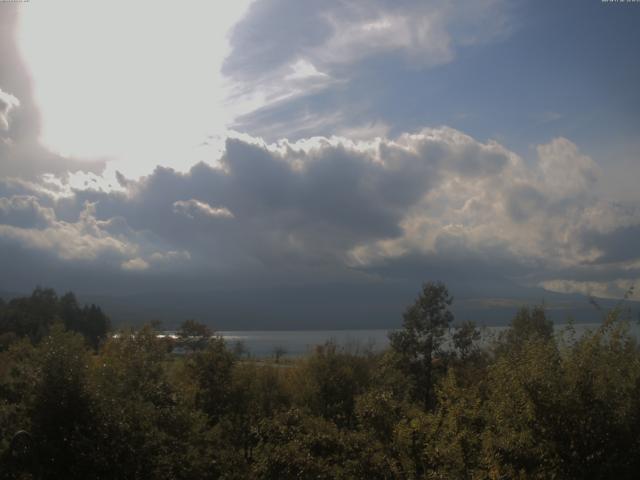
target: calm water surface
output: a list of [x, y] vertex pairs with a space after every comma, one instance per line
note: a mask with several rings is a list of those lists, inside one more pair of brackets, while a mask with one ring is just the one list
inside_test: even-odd
[[[277, 331], [224, 331], [218, 332], [232, 348], [239, 342], [251, 356], [264, 357], [272, 356], [277, 349], [282, 349], [288, 357], [303, 355], [312, 352], [315, 346], [331, 341], [352, 351], [362, 352], [367, 350], [378, 351], [387, 348], [389, 343], [388, 334], [390, 330], [382, 329], [374, 329], [370, 330], [325, 330], [305, 331], [299, 330]], [[482, 341], [487, 342], [508, 327], [482, 327]], [[596, 329], [599, 324], [573, 324], [577, 337], [586, 331]], [[640, 338], [640, 328], [637, 323], [631, 323], [631, 331], [636, 338]], [[567, 325], [555, 325], [558, 335]]]

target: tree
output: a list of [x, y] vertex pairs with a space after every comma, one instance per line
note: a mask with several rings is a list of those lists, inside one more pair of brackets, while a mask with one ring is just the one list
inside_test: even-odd
[[182, 323], [178, 331], [178, 335], [182, 341], [183, 345], [190, 350], [201, 350], [206, 347], [213, 333], [211, 329], [206, 325], [197, 321], [189, 318]]
[[85, 306], [81, 308], [74, 294], [70, 292], [59, 298], [53, 289], [45, 289], [37, 287], [29, 297], [14, 298], [0, 310], [0, 344], [7, 346], [14, 338], [27, 337], [34, 343], [38, 343], [47, 336], [54, 322], [61, 321], [66, 330], [81, 333], [89, 344], [96, 349], [105, 338], [110, 326], [109, 319], [97, 305]]
[[194, 337], [210, 337], [212, 333], [211, 329], [206, 325], [202, 323], [192, 319], [183, 321], [178, 331], [178, 335], [183, 338]]
[[285, 355], [287, 354], [287, 350], [282, 346], [276, 346], [273, 350], [274, 360], [275, 358], [275, 363], [279, 363], [281, 358]]
[[45, 338], [39, 346], [40, 368], [40, 378], [35, 388], [31, 424], [33, 438], [35, 442], [37, 460], [43, 471], [41, 478], [82, 478], [93, 470], [97, 425], [92, 406], [93, 402], [87, 386], [90, 358], [81, 335], [64, 331], [63, 324], [56, 324], [51, 329], [50, 335]]
[[17, 433], [21, 431], [32, 432], [31, 418], [36, 388], [40, 385], [42, 357], [41, 350], [34, 347], [27, 338], [13, 342], [5, 351], [0, 352], [0, 480], [21, 478], [18, 472], [24, 472], [31, 471], [35, 474], [36, 463], [33, 457], [34, 449], [29, 452], [16, 452], [14, 448], [14, 439]]
[[169, 359], [165, 343], [150, 326], [146, 325], [137, 331], [125, 330], [107, 340], [94, 360], [90, 385], [99, 422], [99, 435], [95, 442], [96, 450], [93, 455], [95, 466], [90, 475], [74, 478], [119, 479], [151, 478], [160, 480], [171, 479], [212, 478], [206, 474], [210, 458], [205, 451], [207, 447], [205, 431], [206, 418], [203, 414], [195, 411], [185, 397], [189, 392], [185, 389], [177, 389], [171, 383], [167, 368]]
[[355, 404], [357, 396], [365, 392], [370, 382], [369, 360], [365, 357], [360, 357], [340, 350], [334, 342], [328, 341], [323, 345], [317, 346], [314, 353], [303, 361], [296, 373], [297, 378], [291, 379], [296, 391], [294, 396], [300, 406], [306, 406], [314, 414], [322, 417], [333, 422], [340, 427], [351, 426], [356, 423]]
[[428, 409], [432, 406], [433, 386], [433, 359], [439, 352], [446, 332], [454, 318], [449, 308], [453, 300], [444, 284], [437, 282], [428, 282], [423, 285], [422, 290], [413, 305], [409, 306], [403, 316], [403, 329], [390, 334], [390, 344], [398, 359], [398, 365], [413, 381], [415, 397]]
[[99, 306], [92, 304], [88, 306], [84, 306], [82, 310], [83, 320], [82, 328], [77, 331], [82, 334], [83, 334], [88, 343], [95, 349], [106, 339], [107, 334], [111, 327], [109, 318], [104, 313]]
[[27, 337], [34, 343], [39, 342], [42, 338], [46, 336], [50, 328], [58, 316], [59, 305], [57, 296], [54, 290], [37, 287], [29, 297], [21, 297], [12, 299], [4, 308], [0, 317], [0, 333], [6, 333], [11, 332], [20, 337]]
[[80, 333], [84, 336], [87, 342], [96, 350], [100, 344], [105, 338], [110, 326], [110, 322], [107, 316], [102, 312], [101, 308], [93, 304], [89, 306], [80, 307], [75, 296], [71, 291], [59, 298], [59, 308], [60, 316], [63, 320], [66, 329]]
[[450, 478], [463, 479], [486, 478], [482, 471], [482, 433], [486, 427], [482, 414], [483, 405], [482, 380], [476, 377], [473, 383], [459, 377], [452, 367], [436, 388], [438, 400], [437, 408], [428, 416], [428, 420], [425, 424], [429, 437], [429, 441], [424, 442], [425, 456], [429, 461], [433, 476], [427, 476], [427, 478]]
[[207, 415], [212, 424], [217, 423], [229, 405], [231, 391], [233, 367], [235, 363], [235, 356], [227, 349], [223, 339], [214, 337], [208, 344], [205, 349], [190, 356], [185, 363], [186, 371], [188, 375], [194, 382], [197, 388], [195, 399], [196, 406]]
[[535, 306], [532, 308], [526, 307], [522, 307], [518, 312], [512, 321], [509, 329], [499, 335], [499, 344], [497, 350], [498, 354], [513, 350], [517, 352], [521, 347], [535, 340], [549, 341], [553, 339], [553, 322], [546, 317], [546, 313], [543, 306]]
[[455, 331], [452, 337], [454, 347], [458, 352], [461, 359], [465, 359], [474, 352], [477, 347], [477, 342], [480, 340], [481, 336], [480, 332], [473, 321], [466, 321], [456, 327]]

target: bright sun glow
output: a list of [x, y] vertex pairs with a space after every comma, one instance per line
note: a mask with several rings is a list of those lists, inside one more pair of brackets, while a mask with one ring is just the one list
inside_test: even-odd
[[32, 2], [22, 10], [19, 39], [23, 55], [34, 80], [34, 93], [42, 115], [43, 127], [41, 141], [48, 147], [63, 154], [86, 158], [106, 157], [117, 161], [114, 166], [131, 177], [145, 174], [159, 164], [183, 169], [213, 153], [200, 147], [206, 136], [222, 132], [235, 114], [224, 103], [228, 86], [219, 73], [220, 66], [229, 50], [227, 33], [243, 14], [251, 0], [224, 2], [193, 0], [186, 2], [169, 2], [82, 0], [58, 0], [54, 2]]

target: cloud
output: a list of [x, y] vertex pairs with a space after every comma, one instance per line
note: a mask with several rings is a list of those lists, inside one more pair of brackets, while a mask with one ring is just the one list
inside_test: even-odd
[[184, 215], [192, 219], [199, 215], [214, 218], [234, 218], [233, 214], [225, 207], [214, 207], [204, 202], [199, 201], [195, 199], [188, 200], [180, 200], [173, 203], [173, 212]]
[[543, 182], [547, 193], [556, 196], [569, 196], [584, 192], [589, 192], [593, 187], [600, 173], [597, 164], [589, 157], [580, 153], [577, 146], [565, 138], [556, 138], [551, 143], [537, 146], [537, 151], [539, 159], [539, 165], [543, 175]]
[[[358, 93], [373, 73], [367, 69], [367, 62], [384, 61], [385, 67], [401, 76], [408, 71], [431, 68], [453, 62], [459, 49], [482, 44], [506, 37], [511, 29], [509, 4], [500, 0], [468, 1], [464, 0], [427, 2], [415, 0], [401, 1], [370, 0], [361, 2], [331, 0], [317, 3], [303, 3], [292, 0], [259, 0], [253, 3], [248, 13], [234, 28], [230, 36], [231, 51], [224, 63], [222, 71], [234, 84], [235, 93], [231, 97], [231, 103], [245, 105], [235, 123], [238, 128], [274, 139], [278, 137], [301, 138], [309, 132], [314, 135], [355, 127], [362, 123], [362, 108], [372, 108], [374, 91], [369, 91], [368, 107], [358, 104]], [[288, 128], [276, 128], [283, 117], [288, 121]], [[332, 122], [330, 116], [336, 112], [340, 112]]]
[[420, 1], [391, 1], [372, 0], [361, 2], [328, 1], [321, 4], [303, 4], [290, 0], [258, 0], [251, 7], [248, 14], [234, 27], [230, 40], [232, 51], [224, 64], [224, 73], [240, 79], [252, 78], [266, 72], [302, 62], [315, 68], [334, 70], [337, 65], [352, 63], [373, 55], [394, 51], [405, 54], [409, 61], [423, 65], [433, 65], [451, 61], [456, 47], [485, 42], [505, 34], [509, 30], [508, 11], [504, 2], [495, 0], [483, 1], [426, 2]]
[[126, 261], [122, 263], [122, 269], [128, 271], [141, 271], [145, 270], [149, 268], [149, 263], [142, 259], [138, 257], [131, 259]]
[[20, 104], [19, 100], [14, 96], [10, 94], [5, 92], [0, 87], [0, 130], [9, 131], [9, 115], [11, 112], [11, 110], [19, 106]]
[[[484, 122], [475, 100], [487, 102], [489, 112], [502, 111], [504, 99], [495, 98], [513, 78], [481, 63], [507, 51], [487, 51], [476, 57], [465, 50], [505, 39], [512, 30], [511, 3], [502, 0], [404, 1], [387, 0], [304, 2], [289, 0], [256, 0], [229, 37], [229, 54], [222, 68], [232, 88], [228, 111], [245, 113], [234, 120], [239, 132], [210, 134], [207, 146], [181, 157], [155, 129], [162, 116], [123, 133], [145, 148], [129, 150], [134, 170], [119, 164], [127, 176], [105, 161], [69, 157], [42, 147], [43, 134], [30, 80], [15, 43], [15, 8], [0, 19], [0, 56], [8, 67], [0, 72], [0, 263], [3, 267], [0, 289], [32, 288], [34, 281], [104, 293], [119, 292], [269, 288], [285, 285], [313, 290], [313, 286], [330, 285], [345, 298], [351, 290], [340, 286], [414, 286], [426, 279], [439, 279], [476, 296], [501, 299], [525, 288], [558, 292], [593, 292], [613, 296], [640, 276], [640, 257], [636, 245], [640, 229], [640, 202], [633, 188], [624, 202], [613, 203], [601, 187], [605, 174], [594, 159], [568, 138], [547, 136], [525, 160], [503, 141], [486, 139], [497, 123]], [[181, 132], [189, 140], [211, 133], [187, 128], [202, 123], [189, 117], [193, 106], [181, 92], [159, 88], [179, 100]], [[479, 138], [438, 123], [457, 114], [470, 125], [483, 122]], [[478, 85], [487, 96], [468, 89], [468, 73], [477, 67]], [[162, 110], [162, 104], [143, 87], [142, 114], [147, 104]], [[96, 129], [93, 121], [84, 125], [110, 145], [108, 129]], [[557, 121], [556, 105], [535, 106], [549, 113], [541, 121]], [[508, 109], [504, 121], [532, 116], [531, 112], [515, 115]], [[471, 56], [478, 59], [463, 68], [454, 62]], [[184, 169], [177, 171], [165, 165], [169, 156]], [[115, 118], [121, 116], [122, 102], [114, 102]], [[135, 91], [122, 76], [122, 92]], [[174, 69], [178, 86], [184, 69]], [[141, 160], [140, 152], [161, 152]], [[211, 103], [195, 101], [205, 111]], [[162, 162], [152, 172], [149, 161]], [[64, 96], [55, 96], [64, 108]], [[78, 136], [69, 129], [70, 141]]]
[[[23, 227], [7, 224], [0, 225], [0, 240], [4, 243], [10, 243], [17, 242], [24, 248], [48, 253], [65, 261], [92, 261], [102, 257], [118, 258], [133, 254], [136, 249], [135, 245], [125, 239], [109, 235], [103, 227], [103, 223], [95, 219], [93, 205], [87, 204], [76, 222], [68, 222], [56, 219], [52, 212], [47, 215], [48, 224], [43, 228], [35, 228]], [[29, 203], [32, 210], [43, 211], [32, 198]]]
[[125, 271], [140, 271], [149, 269], [153, 265], [163, 266], [176, 264], [189, 260], [189, 253], [169, 250], [163, 251], [161, 246], [150, 232], [137, 232], [131, 229], [123, 216], [118, 216], [102, 220], [96, 219], [96, 204], [88, 202], [84, 203], [75, 222], [57, 218], [56, 209], [64, 215], [63, 203], [75, 200], [68, 197], [60, 199], [49, 208], [40, 204], [49, 202], [46, 195], [40, 197], [29, 195], [14, 195], [10, 197], [0, 197], [0, 243], [7, 253], [18, 249], [23, 257], [3, 256], [3, 264], [10, 270], [25, 261], [24, 254], [28, 257], [44, 257], [65, 269], [71, 267], [84, 266], [86, 275], [93, 270], [115, 271], [119, 265]]
[[607, 282], [560, 280], [557, 279], [541, 282], [541, 286], [547, 290], [560, 293], [574, 293], [601, 298], [620, 300], [624, 298], [640, 301], [640, 295], [635, 287], [638, 285], [638, 279], [617, 279]]
[[177, 251], [155, 252], [150, 256], [150, 260], [155, 264], [163, 264], [170, 265], [178, 263], [182, 263], [191, 260], [191, 254], [187, 251]]
[[25, 182], [0, 184], [0, 241], [24, 252], [3, 260], [18, 265], [26, 255], [44, 255], [57, 260], [62, 277], [67, 268], [85, 268], [85, 276], [100, 264], [104, 289], [116, 289], [134, 270], [146, 280], [170, 282], [179, 274], [183, 288], [202, 288], [202, 281], [235, 285], [311, 284], [321, 282], [374, 282], [383, 279], [407, 279], [418, 281], [435, 276], [456, 285], [484, 283], [490, 296], [504, 295], [504, 289], [543, 287], [558, 292], [557, 279], [575, 282], [609, 282], [640, 276], [640, 257], [632, 246], [640, 228], [639, 206], [613, 204], [597, 195], [598, 165], [567, 138], [557, 138], [537, 148], [537, 162], [529, 163], [496, 141], [481, 142], [457, 130], [445, 127], [406, 133], [390, 139], [382, 137], [353, 140], [342, 137], [317, 137], [269, 144], [244, 134], [228, 138], [221, 158], [209, 165], [201, 162], [185, 173], [161, 167], [140, 180], [119, 179], [119, 189], [66, 188], [64, 196]]
[[50, 226], [55, 220], [55, 214], [52, 208], [42, 207], [39, 203], [37, 197], [30, 195], [14, 195], [8, 198], [4, 197], [0, 197], [0, 224], [9, 225], [22, 228], [37, 228], [41, 229]]
[[35, 137], [17, 139], [12, 137], [7, 137], [8, 141], [0, 143], [0, 178], [17, 178], [35, 181], [47, 174], [52, 174], [58, 177], [66, 177], [71, 172], [85, 171], [98, 174], [104, 171], [106, 161], [102, 160], [88, 161], [65, 157], [51, 152], [41, 146]]
[[315, 54], [325, 62], [331, 64], [341, 64], [354, 62], [375, 54], [397, 51], [404, 52], [412, 62], [428, 66], [449, 62], [453, 57], [452, 39], [444, 27], [443, 13], [437, 10], [425, 11], [423, 15], [411, 15], [418, 12], [391, 12], [383, 10], [372, 14], [369, 9], [364, 8], [355, 15], [346, 18], [339, 14], [328, 13], [327, 18], [332, 28], [332, 34], [325, 43], [317, 47]]

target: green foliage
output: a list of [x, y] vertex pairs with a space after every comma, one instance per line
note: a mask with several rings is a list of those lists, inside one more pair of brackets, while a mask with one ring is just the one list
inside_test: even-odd
[[355, 414], [355, 408], [356, 396], [365, 391], [370, 381], [370, 373], [366, 357], [362, 357], [342, 351], [331, 341], [324, 345], [316, 347], [314, 354], [308, 357], [298, 368], [294, 396], [299, 405], [308, 409], [314, 414], [334, 422], [340, 426], [353, 425], [356, 419]]
[[78, 334], [66, 332], [60, 323], [52, 327], [51, 332], [38, 347], [39, 369], [39, 380], [35, 388], [32, 410], [31, 432], [36, 443], [36, 455], [43, 478], [78, 478], [92, 470], [93, 464], [93, 451], [97, 435], [96, 417], [93, 409], [94, 403], [87, 386], [90, 358], [89, 353], [85, 348], [83, 338]]
[[255, 460], [252, 466], [252, 478], [270, 480], [281, 480], [306, 478], [321, 479], [377, 479], [402, 478], [394, 476], [400, 471], [369, 440], [367, 436], [351, 430], [341, 430], [334, 423], [319, 417], [308, 415], [297, 409], [292, 409], [262, 422], [258, 430], [258, 444], [255, 451]]
[[6, 303], [0, 304], [0, 349], [6, 348], [13, 339], [25, 337], [36, 343], [46, 336], [55, 322], [62, 322], [67, 330], [73, 331], [81, 334], [94, 349], [104, 340], [110, 327], [109, 319], [98, 306], [92, 305], [80, 307], [73, 293], [68, 293], [59, 298], [53, 289], [45, 289], [37, 287], [30, 296], [15, 298]]
[[362, 429], [370, 433], [372, 437], [384, 443], [388, 443], [392, 440], [395, 428], [399, 421], [403, 418], [405, 405], [397, 400], [391, 391], [380, 389], [374, 389], [366, 392], [357, 399], [356, 411], [359, 425]]
[[[0, 351], [0, 479], [336, 479], [635, 479], [640, 468], [640, 348], [618, 308], [605, 318], [603, 324], [578, 337], [570, 328], [557, 337], [542, 307], [520, 309], [509, 328], [488, 348], [480, 348], [475, 324], [461, 324], [452, 335], [452, 350], [443, 346], [452, 317], [448, 309], [451, 299], [443, 284], [426, 284], [417, 301], [405, 313], [403, 330], [391, 335], [392, 347], [382, 354], [354, 353], [328, 342], [304, 358], [281, 363], [240, 358], [219, 338], [208, 339], [203, 348], [177, 356], [151, 326], [118, 332], [98, 344], [89, 342], [88, 310], [79, 307], [71, 294], [58, 299], [53, 291], [37, 290], [32, 297], [0, 305], [5, 344]], [[204, 331], [192, 322], [183, 329], [185, 336]]]
[[178, 331], [178, 335], [183, 338], [194, 337], [210, 337], [212, 333], [211, 329], [206, 325], [192, 319], [188, 319], [183, 322], [180, 326]]
[[403, 329], [390, 334], [390, 342], [392, 350], [396, 353], [398, 367], [412, 379], [413, 383], [414, 398], [422, 402], [425, 409], [431, 408], [433, 399], [433, 385], [434, 357], [438, 355], [446, 332], [454, 318], [449, 308], [453, 300], [444, 284], [428, 282], [423, 285], [422, 290], [415, 302], [406, 311], [403, 316]]
[[478, 346], [477, 342], [481, 339], [481, 334], [473, 321], [466, 321], [456, 327], [452, 337], [453, 345], [460, 358], [465, 359], [477, 352]]
[[97, 469], [106, 478], [205, 478], [212, 459], [206, 453], [206, 441], [205, 416], [192, 408], [170, 384], [167, 372], [167, 345], [158, 338], [150, 326], [137, 331], [126, 331], [109, 340], [95, 360], [92, 378], [92, 389], [94, 393], [101, 425], [101, 433], [96, 455]]
[[552, 340], [553, 334], [553, 322], [546, 318], [546, 314], [543, 306], [536, 306], [532, 308], [526, 307], [522, 307], [511, 322], [511, 328], [502, 333], [500, 337], [501, 351], [508, 349], [517, 349], [531, 341], [539, 339], [546, 341]]
[[585, 478], [632, 478], [631, 472], [640, 470], [640, 361], [637, 342], [628, 332], [627, 322], [607, 321], [604, 325], [579, 339], [574, 347], [564, 353], [562, 373], [563, 383], [561, 390], [563, 403], [561, 425], [556, 425], [556, 435], [566, 447], [560, 450], [561, 468], [569, 474]]
[[336, 478], [331, 472], [337, 469], [337, 461], [344, 450], [337, 427], [332, 423], [320, 418], [307, 416], [297, 410], [291, 410], [273, 419], [262, 422], [259, 432], [259, 445], [256, 451], [256, 457], [254, 470], [257, 478], [270, 479], [284, 479], [311, 478], [325, 479]]
[[212, 424], [217, 422], [225, 412], [231, 400], [231, 381], [236, 357], [226, 347], [224, 341], [219, 337], [209, 342], [207, 346], [203, 351], [194, 353], [185, 362], [186, 373], [196, 386], [195, 405], [208, 416]]
[[633, 478], [638, 468], [639, 438], [640, 351], [634, 338], [629, 335], [627, 323], [613, 320], [560, 349], [546, 328], [526, 336], [512, 334], [505, 337], [509, 345], [489, 368], [489, 397], [484, 411], [489, 427], [484, 431], [485, 458], [490, 470], [505, 476], [525, 475], [529, 478]]
[[486, 427], [483, 415], [484, 396], [482, 391], [484, 385], [480, 382], [471, 384], [461, 381], [452, 368], [438, 387], [438, 407], [431, 417], [431, 422], [433, 426], [433, 439], [425, 444], [426, 456], [430, 462], [430, 469], [433, 477], [446, 478], [468, 479], [482, 477], [482, 434]]
[[212, 330], [208, 326], [193, 319], [188, 319], [181, 324], [177, 333], [180, 340], [180, 345], [189, 350], [201, 350], [206, 347], [213, 334]]
[[247, 468], [254, 460], [254, 451], [259, 441], [258, 432], [262, 422], [289, 408], [290, 401], [284, 387], [283, 370], [265, 365], [258, 366], [250, 363], [237, 364], [232, 373], [228, 406], [216, 427], [216, 432], [220, 440], [220, 448], [226, 461], [225, 476], [231, 478], [246, 478]]
[[488, 387], [490, 391], [485, 410], [489, 427], [484, 434], [487, 461], [492, 470], [508, 476], [516, 476], [522, 473], [533, 478], [546, 478], [557, 460], [550, 437], [546, 435], [551, 425], [558, 421], [557, 415], [562, 414], [553, 408], [558, 402], [557, 394], [559, 389], [561, 360], [554, 342], [537, 337], [520, 346], [519, 350], [499, 357], [489, 368], [489, 376]]
[[36, 386], [39, 382], [40, 372], [38, 357], [38, 353], [27, 339], [13, 343], [6, 351], [0, 352], [0, 478], [14, 478], [14, 473], [31, 470], [32, 458], [22, 460], [13, 455], [10, 446], [15, 434], [20, 431], [32, 431], [31, 414], [36, 390]]

